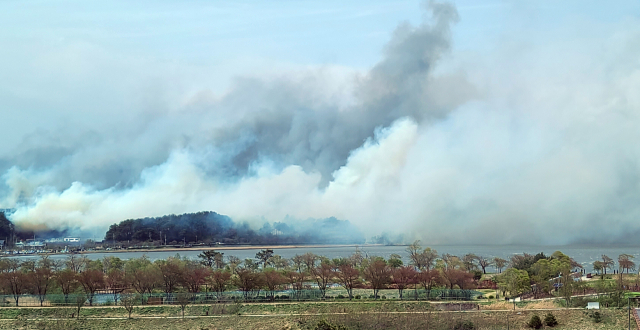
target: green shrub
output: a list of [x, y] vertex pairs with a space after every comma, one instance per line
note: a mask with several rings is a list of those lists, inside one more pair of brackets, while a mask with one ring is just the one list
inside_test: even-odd
[[475, 330], [476, 328], [473, 322], [468, 320], [464, 321], [459, 321], [454, 325], [453, 330]]
[[538, 329], [542, 328], [543, 325], [541, 320], [539, 316], [533, 314], [527, 324], [530, 328]]
[[356, 294], [355, 299], [361, 299], [361, 295], [357, 295]]
[[476, 280], [477, 281], [481, 279], [483, 275], [483, 272], [478, 270], [474, 270], [476, 271], [472, 271], [473, 276], [474, 280]]
[[346, 297], [344, 295], [340, 294], [337, 296], [337, 299], [343, 299]]
[[549, 313], [547, 313], [544, 320], [544, 324], [549, 327], [553, 327], [559, 324], [555, 317], [550, 311]]
[[598, 323], [602, 322], [602, 316], [600, 312], [596, 311], [589, 316], [593, 319], [594, 323]]
[[493, 299], [496, 298], [492, 295], [491, 295], [487, 298], [489, 299]]
[[386, 295], [382, 295], [381, 299], [387, 299]]

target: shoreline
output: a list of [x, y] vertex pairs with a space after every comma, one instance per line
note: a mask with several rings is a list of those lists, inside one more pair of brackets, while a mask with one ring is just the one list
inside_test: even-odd
[[[111, 253], [129, 253], [134, 252], [138, 253], [169, 252], [192, 251], [197, 251], [220, 250], [226, 251], [241, 250], [266, 249], [271, 249], [275, 250], [280, 249], [311, 248], [329, 248], [360, 247], [364, 247], [387, 246], [383, 244], [339, 244], [335, 245], [327, 244], [320, 244], [318, 245], [253, 245], [231, 246], [214, 246], [216, 247], [209, 246], [195, 247], [179, 248], [171, 247], [173, 248], [143, 249], [134, 249], [112, 250], [108, 251], [104, 250], [84, 251], [76, 253], [79, 254]], [[50, 253], [47, 255], [67, 255], [71, 253]]]

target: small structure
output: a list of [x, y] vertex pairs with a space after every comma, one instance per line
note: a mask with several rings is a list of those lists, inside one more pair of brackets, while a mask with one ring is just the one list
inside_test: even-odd
[[0, 249], [4, 249], [5, 240], [0, 240]]
[[598, 310], [600, 309], [600, 305], [599, 302], [588, 302], [588, 304], [586, 308], [589, 309], [594, 309]]
[[147, 305], [162, 305], [164, 300], [163, 297], [149, 297], [147, 301]]

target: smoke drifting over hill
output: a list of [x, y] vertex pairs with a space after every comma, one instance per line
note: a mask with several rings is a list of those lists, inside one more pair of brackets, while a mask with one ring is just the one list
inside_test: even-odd
[[[369, 236], [385, 232], [434, 243], [539, 243], [558, 244], [587, 241], [611, 244], [640, 233], [640, 147], [634, 142], [640, 140], [640, 63], [637, 58], [640, 31], [625, 25], [603, 37], [566, 44], [563, 33], [549, 34], [543, 42], [523, 34], [486, 54], [452, 53], [452, 30], [460, 17], [453, 4], [427, 3], [424, 22], [417, 27], [405, 22], [394, 31], [379, 63], [365, 72], [334, 66], [289, 71], [275, 76], [238, 78], [227, 92], [220, 96], [204, 90], [184, 96], [149, 94], [138, 111], [114, 110], [115, 123], [105, 119], [103, 126], [82, 125], [81, 119], [60, 122], [48, 131], [37, 131], [25, 137], [15, 150], [0, 156], [4, 185], [1, 207], [16, 209], [10, 219], [22, 228], [91, 231], [101, 234], [113, 223], [126, 219], [211, 210], [260, 227], [264, 221], [277, 222], [289, 216], [297, 219], [334, 217], [348, 220]], [[107, 110], [87, 119], [109, 118]], [[73, 49], [81, 56], [92, 49]], [[91, 110], [93, 103], [74, 106]]]

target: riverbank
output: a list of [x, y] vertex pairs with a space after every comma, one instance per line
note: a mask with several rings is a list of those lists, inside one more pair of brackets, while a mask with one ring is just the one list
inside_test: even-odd
[[[354, 244], [348, 244], [338, 245], [325, 244], [321, 245], [248, 245], [228, 246], [224, 245], [210, 246], [178, 247], [129, 249], [109, 250], [94, 250], [77, 252], [80, 254], [103, 253], [153, 252], [170, 252], [193, 251], [205, 251], [210, 250], [229, 251], [240, 250], [271, 249], [275, 250], [284, 249], [296, 249], [307, 248], [311, 249], [334, 248], [363, 248], [385, 246], [381, 244], [366, 244], [362, 245]], [[67, 254], [69, 253], [50, 253], [53, 255]]]

